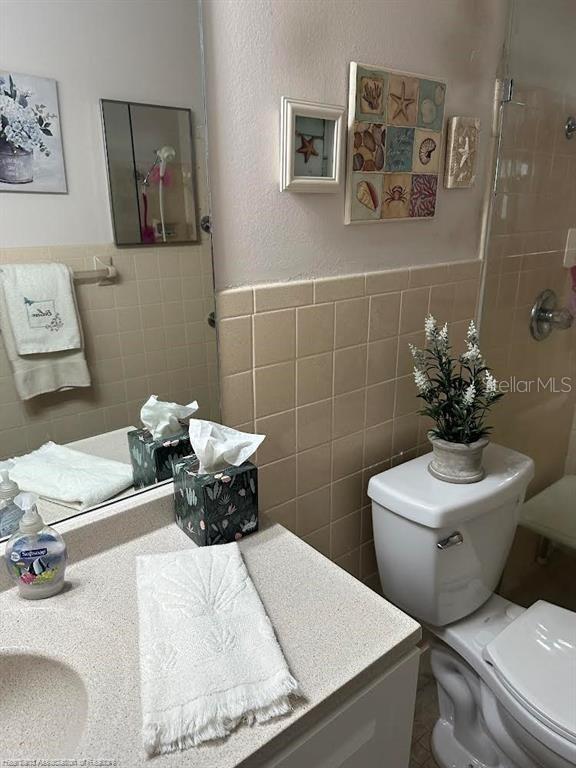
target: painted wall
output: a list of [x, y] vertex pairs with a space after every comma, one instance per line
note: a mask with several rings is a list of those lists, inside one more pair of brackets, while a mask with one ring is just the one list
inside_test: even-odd
[[108, 243], [112, 238], [99, 103], [100, 98], [124, 99], [193, 108], [199, 124], [203, 123], [202, 69], [198, 39], [198, 5], [190, 0], [138, 0], [132, 3], [109, 0], [74, 2], [67, 0], [0, 0], [0, 66], [14, 71], [56, 78], [58, 82], [61, 120], [69, 195], [0, 194], [0, 247]]
[[549, 0], [543, 4], [540, 0], [514, 0], [510, 48], [510, 71], [512, 76], [532, 85], [561, 92], [571, 96], [576, 95], [576, 82], [574, 76], [574, 41], [576, 25], [576, 6], [572, 0]]
[[210, 171], [215, 217], [214, 239], [217, 288], [349, 273], [475, 258], [478, 254], [485, 167], [472, 191], [439, 191], [437, 219], [427, 222], [343, 226], [344, 196], [280, 193], [278, 185], [279, 104], [282, 95], [341, 105], [347, 104], [348, 64], [352, 60], [429, 75], [447, 80], [447, 115], [473, 115], [482, 118], [481, 158], [486, 161], [494, 82], [504, 37], [507, 3], [502, 0], [444, 0], [438, 3], [425, 0], [319, 0], [309, 3], [280, 0], [205, 0], [205, 33], [210, 153]]

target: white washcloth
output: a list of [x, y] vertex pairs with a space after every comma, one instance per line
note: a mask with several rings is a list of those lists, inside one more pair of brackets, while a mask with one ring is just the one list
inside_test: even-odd
[[0, 266], [0, 274], [3, 284], [8, 314], [18, 354], [23, 355], [64, 351], [81, 348], [82, 342], [76, 307], [72, 272], [66, 265], [58, 263], [39, 263], [37, 264], [9, 264]]
[[237, 543], [137, 557], [137, 579], [139, 618], [141, 686], [144, 746], [148, 754], [167, 753], [226, 736], [241, 722], [263, 722], [292, 711], [290, 695], [300, 695], [298, 683], [291, 674], [259, 596], [248, 574]]
[[17, 351], [7, 306], [4, 290], [0, 280], [0, 326], [5, 349], [12, 368], [15, 385], [18, 393], [22, 400], [27, 400], [45, 393], [80, 387], [89, 387], [91, 383], [90, 375], [84, 354], [83, 349], [27, 356], [20, 356]]
[[25, 455], [13, 458], [14, 465], [10, 472], [11, 478], [24, 490], [33, 492], [47, 499], [82, 510], [106, 501], [132, 485], [133, 479], [131, 466], [120, 462], [91, 455], [56, 444], [49, 441], [37, 450]]

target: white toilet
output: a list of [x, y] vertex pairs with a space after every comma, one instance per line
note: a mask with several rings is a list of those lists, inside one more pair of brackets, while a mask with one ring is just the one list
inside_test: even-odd
[[563, 768], [576, 765], [576, 614], [541, 600], [526, 610], [494, 594], [510, 550], [526, 488], [535, 471], [532, 459], [495, 444], [485, 450], [486, 477], [480, 482], [468, 485], [449, 484], [435, 479], [427, 471], [430, 455], [418, 458], [371, 478], [367, 492], [372, 500], [375, 548], [384, 596], [424, 624], [436, 637], [431, 656], [432, 668], [438, 685], [440, 716], [433, 731], [432, 746], [436, 761], [444, 768]]

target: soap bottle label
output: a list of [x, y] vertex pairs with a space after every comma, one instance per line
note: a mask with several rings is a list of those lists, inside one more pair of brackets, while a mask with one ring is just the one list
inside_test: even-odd
[[22, 582], [29, 585], [38, 585], [48, 583], [57, 580], [62, 574], [64, 563], [64, 559], [61, 554], [48, 554], [48, 549], [45, 547], [17, 551], [13, 550], [10, 555], [10, 559], [14, 571], [14, 575]]
[[19, 528], [19, 522], [23, 515], [23, 510], [15, 504], [10, 504], [10, 503], [0, 508], [0, 537], [10, 536]]

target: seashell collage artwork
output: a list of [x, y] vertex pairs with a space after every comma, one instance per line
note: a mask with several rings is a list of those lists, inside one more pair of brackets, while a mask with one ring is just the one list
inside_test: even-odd
[[439, 81], [352, 62], [350, 72], [348, 162], [347, 166], [345, 224], [379, 221], [429, 219], [435, 215], [443, 132], [446, 85]]

